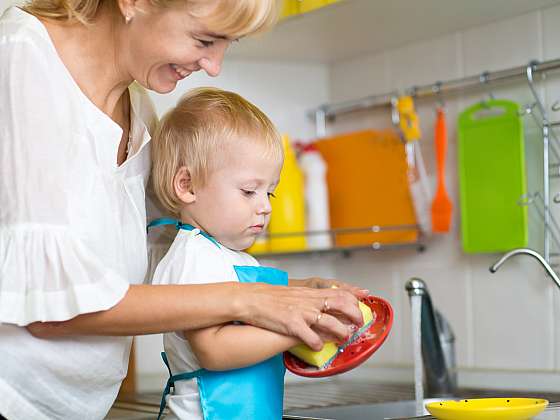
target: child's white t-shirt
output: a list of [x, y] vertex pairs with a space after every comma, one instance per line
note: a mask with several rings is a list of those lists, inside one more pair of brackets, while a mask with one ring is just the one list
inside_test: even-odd
[[[153, 277], [153, 284], [197, 284], [238, 281], [233, 265], [258, 266], [258, 262], [252, 257], [246, 253], [233, 251], [203, 236], [198, 229], [191, 231], [180, 229], [170, 248], [157, 267]], [[167, 397], [167, 405], [172, 413], [165, 419], [203, 419], [200, 403], [200, 399], [196, 380], [175, 382], [175, 392]], [[168, 358], [171, 371], [174, 375], [179, 373], [196, 371], [201, 367], [188, 342], [183, 336], [181, 331], [164, 334], [164, 348]]]

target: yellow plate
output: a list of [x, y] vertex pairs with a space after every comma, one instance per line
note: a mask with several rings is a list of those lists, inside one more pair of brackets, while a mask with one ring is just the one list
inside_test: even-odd
[[436, 418], [442, 420], [524, 420], [529, 419], [537, 415], [547, 407], [549, 401], [542, 399], [516, 398], [488, 398], [484, 399], [479, 399], [451, 400], [426, 404], [427, 410]]

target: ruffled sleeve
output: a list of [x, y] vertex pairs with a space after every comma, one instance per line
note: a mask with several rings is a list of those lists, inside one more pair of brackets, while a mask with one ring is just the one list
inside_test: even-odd
[[[79, 314], [107, 309], [115, 305], [125, 294], [129, 286], [128, 281], [88, 246], [83, 234], [74, 230], [76, 217], [69, 203], [81, 180], [75, 169], [78, 158], [77, 145], [80, 134], [80, 96], [70, 92], [61, 75], [61, 64], [46, 34], [24, 28], [0, 35], [0, 264], [0, 323], [23, 325], [36, 321], [58, 321], [70, 319]], [[95, 219], [86, 221], [95, 225]]]
[[110, 308], [126, 294], [129, 284], [116, 274], [102, 265], [97, 256], [92, 254], [67, 228], [41, 225], [19, 225], [0, 228], [0, 322], [25, 325], [35, 321], [58, 321], [70, 319], [79, 314], [98, 311]]

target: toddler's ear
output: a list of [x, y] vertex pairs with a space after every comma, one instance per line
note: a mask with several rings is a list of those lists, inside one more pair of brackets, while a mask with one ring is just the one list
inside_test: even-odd
[[173, 185], [175, 193], [177, 196], [183, 203], [188, 204], [194, 203], [196, 200], [196, 195], [194, 190], [191, 176], [189, 171], [186, 166], [182, 166], [177, 172], [173, 180]]

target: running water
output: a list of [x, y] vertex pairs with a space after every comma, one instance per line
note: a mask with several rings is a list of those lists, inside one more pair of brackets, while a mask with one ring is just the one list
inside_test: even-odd
[[415, 393], [416, 407], [416, 416], [422, 416], [424, 412], [424, 406], [423, 402], [424, 398], [423, 381], [423, 365], [421, 343], [421, 312], [422, 296], [416, 295], [411, 296], [412, 331], [414, 362]]

